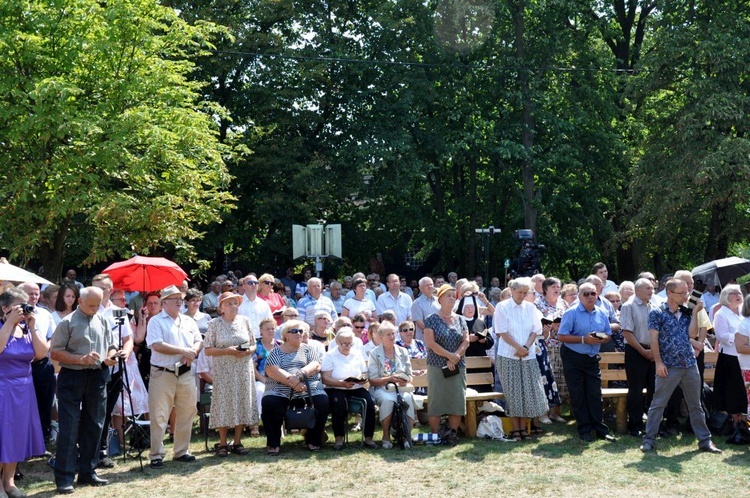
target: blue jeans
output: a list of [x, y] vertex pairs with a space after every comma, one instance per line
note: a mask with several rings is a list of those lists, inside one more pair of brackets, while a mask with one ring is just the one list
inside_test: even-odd
[[687, 368], [667, 367], [667, 377], [656, 376], [654, 397], [649, 409], [644, 443], [654, 444], [658, 433], [663, 414], [672, 394], [678, 386], [681, 387], [687, 406], [692, 427], [700, 446], [705, 445], [712, 438], [705, 421], [705, 416], [701, 404], [701, 396], [702, 386], [701, 377], [697, 365]]
[[59, 435], [57, 441], [57, 450], [54, 471], [56, 485], [61, 486], [72, 485], [77, 471], [80, 477], [91, 477], [99, 460], [98, 450], [105, 416], [106, 392], [105, 388], [110, 375], [109, 368], [76, 370], [62, 368], [58, 376], [57, 388]]

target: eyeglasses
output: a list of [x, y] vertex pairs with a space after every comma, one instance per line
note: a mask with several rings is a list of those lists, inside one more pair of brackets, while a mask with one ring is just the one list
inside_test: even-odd
[[300, 315], [296, 314], [284, 314], [283, 317], [288, 318], [296, 318]]
[[597, 292], [593, 291], [585, 291], [581, 294], [585, 297], [589, 297], [593, 296], [595, 297], [597, 296]]
[[400, 330], [402, 332], [413, 332], [414, 330], [414, 328], [405, 328]]
[[166, 298], [162, 300], [164, 302], [169, 301], [181, 302], [185, 301], [181, 298]]
[[351, 342], [341, 342], [343, 343], [339, 343], [340, 347], [350, 347], [354, 344]]
[[121, 301], [123, 302], [127, 300], [123, 297], [116, 297], [118, 298], [113, 297], [113, 298], [109, 299], [114, 302], [115, 301]]
[[260, 283], [257, 280], [255, 281], [246, 281], [245, 285], [257, 285]]
[[328, 320], [328, 318], [324, 316], [325, 317], [319, 317], [316, 319], [321, 320]]
[[296, 329], [291, 329], [286, 332], [286, 334], [292, 334], [296, 335], [297, 334], [301, 334], [304, 332], [303, 329], [294, 328]]
[[672, 294], [683, 295], [687, 294], [687, 291], [681, 292], [674, 291], [670, 291]]

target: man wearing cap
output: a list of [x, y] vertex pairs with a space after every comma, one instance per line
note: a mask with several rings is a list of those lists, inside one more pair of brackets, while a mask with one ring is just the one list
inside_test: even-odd
[[259, 326], [261, 321], [266, 318], [275, 319], [268, 303], [258, 296], [259, 279], [252, 273], [242, 279], [241, 288], [244, 289], [244, 295], [242, 301], [238, 310], [238, 314], [249, 318], [252, 331], [256, 339], [260, 339], [260, 330]]
[[212, 282], [210, 287], [211, 291], [203, 296], [202, 301], [201, 307], [203, 312], [209, 314], [213, 318], [217, 317], [218, 307], [218, 299], [221, 292], [221, 283], [217, 281]]
[[98, 450], [101, 433], [104, 425], [106, 397], [106, 385], [110, 376], [110, 367], [116, 364], [116, 349], [106, 318], [98, 313], [103, 297], [102, 291], [94, 287], [86, 287], [80, 292], [79, 305], [73, 313], [60, 322], [51, 340], [51, 358], [61, 364], [57, 386], [59, 434], [57, 441], [57, 450], [54, 473], [58, 493], [67, 494], [74, 492], [73, 481], [78, 471], [78, 484], [98, 486], [105, 485], [109, 482], [97, 476], [94, 470], [99, 461]]
[[150, 456], [151, 468], [162, 468], [165, 454], [163, 440], [173, 407], [175, 414], [173, 460], [183, 462], [191, 462], [195, 460], [194, 456], [188, 453], [193, 420], [197, 412], [196, 405], [196, 389], [194, 377], [191, 373], [191, 365], [202, 348], [202, 339], [196, 322], [188, 316], [180, 313], [183, 297], [178, 287], [171, 285], [161, 291], [160, 299], [162, 311], [148, 322], [147, 335], [147, 343], [152, 352], [149, 390], [150, 434], [151, 447]]

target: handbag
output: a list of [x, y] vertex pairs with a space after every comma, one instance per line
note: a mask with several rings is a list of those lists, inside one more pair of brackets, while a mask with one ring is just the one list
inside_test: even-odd
[[[296, 429], [311, 429], [315, 427], [316, 423], [317, 410], [315, 408], [312, 401], [310, 385], [307, 375], [302, 374], [307, 387], [307, 395], [295, 400], [293, 398], [293, 391], [290, 397], [290, 406], [286, 411], [284, 416], [285, 426], [287, 430]], [[301, 399], [302, 405], [297, 404]]]

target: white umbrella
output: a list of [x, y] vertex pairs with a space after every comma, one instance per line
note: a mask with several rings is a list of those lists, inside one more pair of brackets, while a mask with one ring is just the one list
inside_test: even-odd
[[0, 281], [9, 281], [22, 283], [25, 282], [33, 282], [39, 284], [51, 284], [53, 283], [33, 273], [11, 264], [4, 258], [0, 258]]

